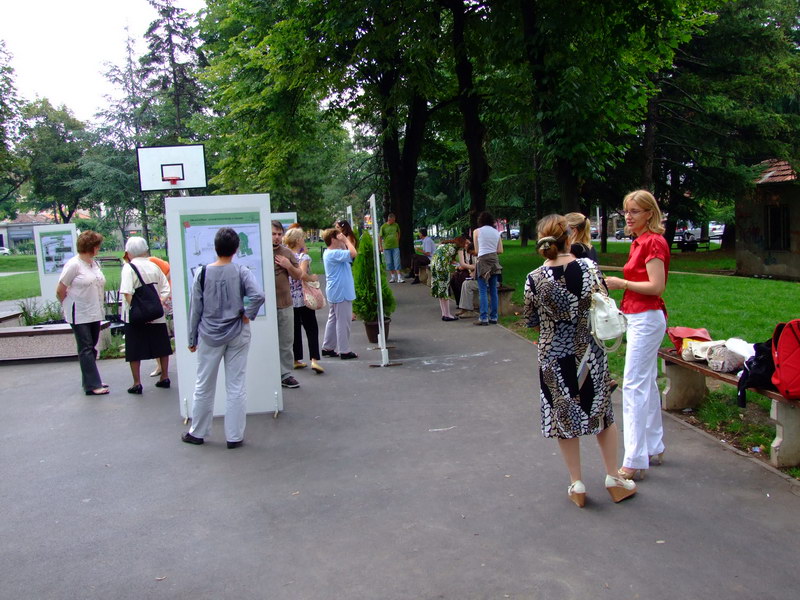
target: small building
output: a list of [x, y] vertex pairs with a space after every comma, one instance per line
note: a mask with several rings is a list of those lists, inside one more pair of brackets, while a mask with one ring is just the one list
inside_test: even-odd
[[763, 169], [753, 191], [738, 200], [736, 204], [736, 252], [737, 274], [747, 276], [758, 276], [794, 280], [800, 280], [800, 183], [796, 172], [787, 161], [771, 159], [762, 163]]
[[8, 247], [13, 249], [18, 243], [27, 241], [32, 243], [34, 238], [33, 228], [39, 225], [48, 225], [53, 223], [52, 215], [42, 213], [36, 214], [30, 214], [20, 213], [15, 219], [0, 221], [0, 246]]

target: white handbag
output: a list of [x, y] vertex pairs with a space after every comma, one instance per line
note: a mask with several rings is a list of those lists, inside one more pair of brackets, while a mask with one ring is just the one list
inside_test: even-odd
[[[615, 300], [608, 296], [597, 272], [596, 266], [592, 265], [590, 269], [594, 279], [594, 285], [591, 298], [591, 305], [589, 309], [589, 324], [591, 333], [599, 345], [607, 352], [612, 352], [617, 350], [621, 344], [623, 336], [627, 328], [627, 321], [625, 315], [618, 309]], [[606, 346], [604, 342], [608, 340], [615, 340], [611, 346]]]

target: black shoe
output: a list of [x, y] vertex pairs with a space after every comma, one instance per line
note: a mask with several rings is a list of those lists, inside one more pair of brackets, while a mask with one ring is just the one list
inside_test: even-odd
[[300, 385], [295, 378], [291, 376], [287, 376], [286, 378], [281, 381], [282, 387], [289, 388], [296, 388], [300, 387]]
[[484, 321], [478, 320], [479, 321], [474, 321], [473, 324], [477, 326], [488, 326], [489, 324], [489, 322], [488, 321]]
[[488, 324], [497, 324], [498, 322], [498, 320], [494, 320], [490, 319], [488, 322], [490, 323]]
[[458, 317], [449, 316], [451, 317], [446, 316], [442, 316], [442, 321], [455, 321], [459, 320]]
[[346, 360], [358, 358], [357, 354], [353, 352], [349, 352], [347, 353], [343, 353], [339, 356], [342, 360]]
[[169, 378], [165, 378], [167, 379], [160, 380], [155, 383], [155, 387], [162, 388], [170, 388], [171, 383]]
[[411, 282], [412, 285], [417, 284], [421, 284], [421, 282], [418, 278], [414, 278]]
[[141, 395], [143, 392], [143, 387], [140, 383], [128, 388], [127, 392], [131, 394], [137, 394]]
[[103, 391], [89, 390], [85, 390], [85, 394], [88, 396], [96, 396], [107, 395], [109, 394], [109, 390], [107, 385], [103, 384], [102, 388], [100, 389]]
[[227, 441], [227, 448], [229, 449], [233, 449], [241, 447], [243, 444], [243, 440], [238, 440], [240, 441]]
[[323, 357], [333, 357], [331, 358], [339, 357], [339, 354], [333, 350], [329, 350], [323, 349], [321, 353]]
[[193, 436], [189, 432], [185, 432], [181, 437], [182, 441], [186, 443], [196, 445], [200, 445], [204, 444], [204, 439]]

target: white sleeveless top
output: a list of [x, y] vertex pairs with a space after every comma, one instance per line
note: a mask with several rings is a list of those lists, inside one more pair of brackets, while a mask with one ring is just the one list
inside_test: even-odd
[[478, 233], [478, 257], [491, 253], [497, 252], [498, 245], [500, 240], [500, 234], [497, 229], [488, 225], [480, 227], [477, 231]]

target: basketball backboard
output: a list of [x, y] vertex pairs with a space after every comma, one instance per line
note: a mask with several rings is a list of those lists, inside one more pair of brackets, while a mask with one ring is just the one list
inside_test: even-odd
[[204, 188], [207, 187], [204, 148], [202, 144], [194, 145], [137, 147], [137, 157], [140, 185], [141, 192]]

